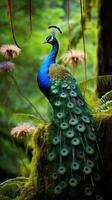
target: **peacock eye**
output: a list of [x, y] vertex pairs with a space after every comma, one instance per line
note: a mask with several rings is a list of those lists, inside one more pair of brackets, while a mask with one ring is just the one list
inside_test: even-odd
[[52, 42], [53, 40], [53, 35], [49, 36], [45, 39], [49, 42]]
[[53, 41], [53, 37], [52, 35], [49, 39], [49, 42]]

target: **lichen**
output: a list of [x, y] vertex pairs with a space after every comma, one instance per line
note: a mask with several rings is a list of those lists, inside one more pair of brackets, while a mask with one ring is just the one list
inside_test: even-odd
[[93, 6], [96, 2], [95, 0], [84, 0], [84, 12], [86, 19], [90, 21], [91, 19], [91, 14]]

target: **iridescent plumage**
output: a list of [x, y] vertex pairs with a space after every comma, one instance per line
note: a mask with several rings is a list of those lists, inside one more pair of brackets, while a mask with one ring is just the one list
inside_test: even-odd
[[55, 64], [55, 61], [58, 50], [59, 45], [57, 40], [54, 34], [52, 34], [45, 40], [49, 43], [53, 45], [53, 48], [47, 59], [44, 61], [39, 70], [38, 76], [37, 78], [39, 86], [42, 91], [48, 98], [52, 106], [54, 111], [54, 115], [49, 130], [47, 156], [46, 154], [47, 164], [50, 169], [50, 173], [45, 174], [49, 181], [49, 190], [55, 200], [58, 194], [64, 196], [65, 199], [71, 198], [75, 198], [79, 200], [92, 199], [102, 199], [99, 192], [99, 182], [101, 178], [100, 169], [102, 164], [102, 160], [99, 149], [98, 144], [98, 140], [94, 120], [93, 120], [86, 103], [81, 93], [78, 85], [75, 79], [65, 68]]

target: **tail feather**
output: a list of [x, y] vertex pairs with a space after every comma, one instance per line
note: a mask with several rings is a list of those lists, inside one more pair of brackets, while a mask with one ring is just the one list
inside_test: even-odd
[[50, 102], [53, 107], [54, 111], [54, 115], [52, 123], [50, 130], [49, 139], [49, 143], [48, 155], [47, 155], [49, 163], [51, 164], [51, 173], [52, 189], [54, 194], [61, 194], [68, 188], [69, 194], [74, 196], [79, 197], [86, 199], [87, 198], [101, 200], [102, 198], [97, 190], [97, 185], [101, 178], [100, 169], [102, 164], [102, 160], [99, 149], [97, 140], [98, 140], [95, 127], [95, 124], [89, 111], [87, 105], [82, 96], [78, 87], [76, 80], [73, 77], [69, 76], [63, 80], [52, 80], [51, 93]]

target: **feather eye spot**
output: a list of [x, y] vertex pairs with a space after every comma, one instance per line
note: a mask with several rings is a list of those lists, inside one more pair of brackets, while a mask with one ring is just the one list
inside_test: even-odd
[[57, 107], [60, 107], [61, 105], [61, 101], [57, 101], [55, 103], [54, 101], [54, 105]]
[[48, 155], [48, 160], [51, 161], [55, 160], [55, 156], [56, 157], [54, 152], [50, 153]]
[[77, 125], [76, 128], [79, 132], [83, 133], [84, 132], [86, 128], [85, 125], [80, 123], [80, 124]]
[[62, 112], [58, 112], [56, 116], [57, 116], [58, 119], [62, 119], [64, 117], [64, 113]]
[[69, 124], [73, 126], [77, 124], [78, 122], [78, 120], [76, 116], [75, 118], [72, 118], [69, 120]]
[[75, 105], [71, 102], [68, 102], [67, 104], [67, 108], [68, 108], [72, 109], [74, 106]]
[[52, 179], [55, 180], [57, 180], [58, 176], [56, 172], [55, 171], [52, 175]]
[[60, 143], [60, 137], [56, 136], [58, 137], [54, 137], [52, 141], [53, 144], [56, 145]]
[[83, 151], [79, 151], [78, 153], [78, 157], [81, 159], [85, 158], [84, 157], [84, 152]]
[[86, 175], [90, 175], [92, 172], [92, 168], [88, 167], [90, 166], [85, 166], [83, 170], [83, 173]]
[[61, 129], [64, 130], [68, 129], [69, 125], [68, 127], [68, 123], [64, 122], [62, 122], [60, 126]]
[[91, 141], [95, 142], [96, 140], [96, 135], [93, 133], [89, 133], [88, 135], [88, 139]]
[[90, 123], [90, 119], [89, 116], [85, 115], [82, 115], [81, 120], [82, 118], [82, 121], [86, 123]]
[[79, 146], [80, 144], [80, 139], [78, 138], [74, 138], [71, 140], [71, 144], [74, 146]]
[[89, 186], [85, 187], [84, 192], [85, 196], [89, 197], [92, 196], [93, 192], [91, 188], [92, 187], [87, 187]]
[[74, 136], [74, 131], [72, 130], [68, 130], [65, 134], [66, 137], [69, 138], [73, 138]]
[[84, 102], [80, 99], [77, 100], [77, 101], [79, 105], [79, 106], [83, 106], [84, 104]]
[[71, 169], [75, 171], [79, 170], [80, 166], [81, 165], [77, 162], [73, 162], [71, 165]]
[[69, 153], [68, 149], [67, 148], [63, 148], [63, 150], [62, 148], [60, 152], [61, 156], [66, 157]]
[[58, 169], [58, 172], [60, 175], [64, 175], [66, 172], [66, 168], [64, 166], [60, 166]]
[[78, 184], [78, 180], [75, 178], [70, 178], [69, 183], [70, 186], [72, 187], [76, 187]]
[[61, 181], [60, 184], [63, 190], [64, 189], [68, 186], [67, 185], [65, 181]]
[[67, 98], [67, 94], [63, 92], [60, 94], [61, 99], [62, 98]]
[[62, 191], [62, 187], [59, 185], [57, 185], [54, 190], [54, 193], [57, 194], [61, 194]]
[[91, 146], [87, 146], [85, 150], [88, 155], [93, 155], [94, 154], [94, 150]]
[[92, 169], [94, 166], [94, 162], [91, 160], [87, 160], [86, 164], [87, 162], [87, 166], [91, 167]]
[[58, 94], [58, 89], [53, 89], [52, 92], [52, 94]]
[[75, 91], [71, 91], [70, 94], [71, 97], [77, 97], [77, 93]]
[[74, 85], [72, 85], [72, 89], [76, 89], [76, 84]]
[[67, 83], [63, 83], [62, 86], [62, 88], [65, 88], [69, 85]]
[[78, 107], [76, 107], [74, 111], [75, 114], [80, 115], [82, 112], [82, 110]]

